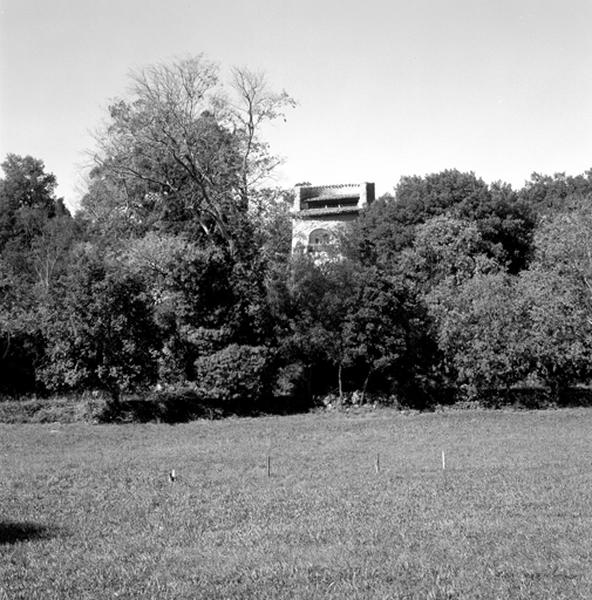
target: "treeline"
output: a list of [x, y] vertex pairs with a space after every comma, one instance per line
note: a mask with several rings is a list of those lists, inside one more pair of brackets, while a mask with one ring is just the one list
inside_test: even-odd
[[0, 394], [14, 396], [107, 392], [115, 404], [128, 394], [156, 394], [241, 413], [306, 407], [330, 393], [338, 400], [376, 398], [416, 407], [525, 385], [544, 386], [556, 399], [573, 384], [588, 382], [592, 363], [592, 170], [577, 177], [536, 175], [519, 191], [502, 182], [488, 185], [473, 174], [450, 170], [435, 174], [402, 178], [393, 192], [372, 204], [324, 257], [290, 253], [291, 224], [288, 210], [292, 193], [261, 185], [277, 163], [261, 135], [261, 126], [280, 117], [294, 104], [288, 94], [272, 92], [261, 74], [235, 69], [231, 86], [223, 86], [215, 66], [201, 56], [135, 73], [130, 98], [112, 103], [105, 128], [98, 134], [95, 163], [80, 210], [72, 217], [55, 194], [56, 181], [39, 159], [9, 155], [2, 165], [4, 176], [0, 181]]

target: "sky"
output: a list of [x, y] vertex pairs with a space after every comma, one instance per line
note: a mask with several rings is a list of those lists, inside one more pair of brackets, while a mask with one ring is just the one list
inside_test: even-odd
[[299, 104], [281, 121], [264, 131], [273, 151], [284, 158], [273, 184], [288, 187], [305, 180], [317, 184], [375, 182], [379, 194], [391, 191], [403, 175], [423, 175], [451, 168], [474, 172], [488, 182], [502, 180], [519, 189], [533, 172], [578, 174], [592, 168], [592, 0], [217, 0], [0, 0], [0, 160], [9, 152], [41, 158], [58, 179], [58, 193], [74, 209], [85, 189], [84, 173], [95, 145], [93, 134], [105, 121], [110, 100], [128, 95], [130, 70], [201, 53], [220, 64], [223, 80], [232, 66], [244, 66], [265, 72], [271, 88], [286, 90]]

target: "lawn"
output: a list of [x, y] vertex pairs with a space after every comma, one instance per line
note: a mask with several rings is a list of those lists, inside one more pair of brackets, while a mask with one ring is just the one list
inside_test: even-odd
[[[76, 599], [315, 598], [538, 599], [592, 599], [592, 409], [567, 409], [543, 411], [454, 411], [425, 414], [407, 414], [384, 410], [358, 414], [330, 413], [170, 425], [0, 425], [0, 598]], [[167, 477], [172, 467], [179, 477], [172, 484]], [[442, 449], [446, 454], [446, 471], [442, 472]], [[267, 455], [270, 459], [271, 477], [267, 476]]]

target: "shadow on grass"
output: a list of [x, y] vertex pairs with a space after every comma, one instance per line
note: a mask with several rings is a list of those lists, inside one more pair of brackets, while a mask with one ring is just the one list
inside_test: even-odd
[[154, 391], [145, 396], [133, 396], [122, 399], [117, 402], [108, 402], [98, 417], [99, 422], [109, 423], [160, 422], [172, 424], [181, 423], [200, 419], [217, 420], [231, 415], [244, 416], [257, 416], [267, 414], [292, 414], [310, 409], [310, 405], [287, 397], [276, 397], [250, 405], [243, 405], [239, 402], [233, 404], [229, 402], [225, 403], [205, 398], [192, 388], [188, 387], [168, 390]]
[[186, 391], [180, 392], [154, 392], [146, 397], [132, 397], [120, 400], [116, 403], [112, 402], [108, 403], [98, 418], [99, 422], [110, 423], [133, 423], [160, 422], [172, 424], [186, 422], [198, 419], [206, 419], [213, 420], [223, 417], [225, 413], [220, 409], [204, 404], [192, 390]]
[[56, 536], [59, 532], [57, 528], [45, 526], [40, 524], [29, 522], [8, 522], [0, 521], [0, 546], [5, 545], [12, 545], [19, 542], [28, 541], [46, 540]]

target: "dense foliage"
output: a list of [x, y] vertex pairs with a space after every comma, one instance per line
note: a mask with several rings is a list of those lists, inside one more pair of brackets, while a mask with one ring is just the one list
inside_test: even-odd
[[421, 408], [443, 399], [444, 389], [472, 399], [489, 390], [529, 385], [545, 386], [556, 399], [570, 386], [589, 383], [592, 359], [592, 170], [578, 177], [536, 175], [519, 191], [500, 181], [489, 185], [471, 173], [449, 170], [424, 176], [403, 177], [390, 195], [378, 199], [344, 232], [337, 246], [319, 255], [290, 255], [290, 192], [266, 187], [266, 179], [277, 162], [261, 136], [261, 125], [282, 115], [294, 102], [284, 93], [272, 93], [261, 74], [236, 69], [231, 86], [224, 89], [215, 66], [201, 56], [147, 69], [133, 76], [131, 97], [113, 102], [105, 127], [98, 135], [95, 165], [79, 212], [73, 218], [55, 194], [56, 180], [37, 158], [7, 155], [0, 184], [0, 394], [9, 395], [104, 391], [118, 404], [122, 395], [149, 393], [168, 398], [177, 390], [183, 398], [241, 413], [283, 408], [297, 396], [302, 407], [329, 393], [343, 401], [379, 398]]

